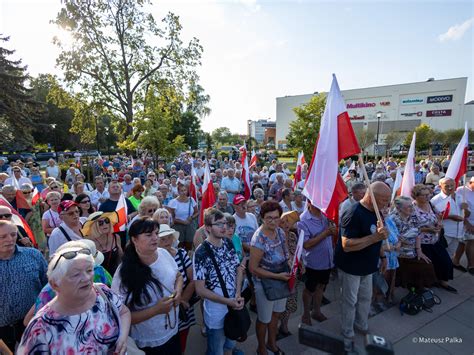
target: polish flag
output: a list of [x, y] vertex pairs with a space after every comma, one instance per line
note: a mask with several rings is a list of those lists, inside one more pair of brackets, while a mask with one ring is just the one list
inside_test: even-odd
[[448, 217], [450, 214], [450, 201], [448, 201], [446, 205], [446, 207], [444, 211], [443, 210], [442, 219], [444, 220], [448, 219]]
[[338, 219], [338, 209], [339, 205], [348, 195], [346, 187], [342, 178], [339, 172], [339, 161], [350, 156], [358, 154], [361, 151], [354, 133], [346, 107], [337, 82], [336, 76], [333, 73], [333, 79], [330, 91], [327, 97], [325, 110], [322, 118], [318, 141], [315, 146], [312, 159], [310, 166], [303, 193], [311, 202], [314, 206], [318, 208], [330, 219], [337, 223]]
[[22, 191], [18, 189], [16, 191], [16, 203], [17, 209], [26, 209], [31, 210], [31, 208], [28, 202], [24, 196]]
[[242, 166], [242, 177], [244, 185], [244, 196], [247, 201], [249, 199], [251, 195], [250, 182], [249, 169], [247, 157], [247, 151], [245, 143], [244, 144], [240, 149], [242, 154], [241, 162]]
[[204, 223], [204, 212], [207, 208], [211, 207], [215, 204], [216, 200], [213, 183], [210, 174], [209, 166], [206, 161], [202, 189], [202, 195], [201, 208], [199, 218], [199, 226], [202, 226]]
[[288, 280], [289, 290], [293, 290], [295, 286], [297, 270], [302, 264], [301, 256], [302, 254], [304, 239], [304, 232], [305, 231], [301, 230], [300, 233], [295, 251], [294, 258], [292, 266], [290, 275], [290, 279]]
[[415, 185], [414, 169], [415, 161], [415, 151], [416, 135], [416, 131], [413, 134], [412, 140], [408, 154], [404, 171], [401, 187], [400, 195], [411, 198], [411, 194], [412, 190]]
[[33, 191], [32, 196], [31, 203], [33, 206], [36, 205], [36, 204], [40, 198], [40, 194], [36, 187], [35, 187]]
[[118, 215], [118, 223], [114, 225], [114, 232], [118, 232], [125, 231], [127, 226], [127, 222], [128, 210], [127, 205], [124, 194], [122, 194], [119, 199], [116, 208], [115, 212], [116, 211]]
[[250, 162], [250, 164], [249, 168], [256, 167], [257, 162], [258, 158], [255, 152], [255, 150], [252, 150], [252, 154]]
[[191, 179], [189, 189], [189, 196], [193, 198], [196, 202], [198, 201], [197, 196], [197, 174], [195, 170], [193, 161], [191, 161]]
[[400, 189], [402, 185], [402, 181], [403, 179], [400, 168], [399, 170], [398, 168], [396, 172], [396, 177], [394, 183], [391, 200], [393, 201], [395, 198], [395, 197], [400, 195]]
[[297, 188], [298, 184], [302, 179], [302, 166], [305, 162], [304, 157], [304, 153], [299, 151], [297, 159], [297, 164], [295, 173], [294, 177], [293, 188], [295, 190]]
[[[0, 194], [0, 206], [8, 207], [11, 211], [12, 215], [12, 222], [16, 225], [21, 226], [25, 230], [33, 244], [36, 248], [38, 246], [33, 232], [28, 224], [24, 218], [20, 215], [18, 211], [14, 209], [12, 205], [2, 196]], [[18, 205], [18, 201], [17, 199], [17, 203]]]
[[345, 182], [349, 180], [351, 176], [350, 175], [350, 171], [353, 170], [357, 170], [355, 165], [355, 161], [352, 161], [352, 163], [346, 172], [343, 176], [343, 179]]
[[450, 178], [454, 180], [457, 186], [461, 178], [467, 171], [468, 146], [468, 132], [467, 121], [465, 124], [465, 131], [453, 155], [450, 163], [447, 170], [445, 177]]

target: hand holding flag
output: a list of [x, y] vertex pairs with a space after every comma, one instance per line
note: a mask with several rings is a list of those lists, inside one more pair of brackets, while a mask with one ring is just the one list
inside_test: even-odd
[[299, 236], [296, 248], [293, 262], [290, 274], [290, 278], [288, 281], [289, 289], [292, 290], [294, 289], [296, 281], [297, 273], [298, 268], [302, 265], [301, 255], [302, 255], [304, 239], [304, 232], [305, 231], [301, 230]]

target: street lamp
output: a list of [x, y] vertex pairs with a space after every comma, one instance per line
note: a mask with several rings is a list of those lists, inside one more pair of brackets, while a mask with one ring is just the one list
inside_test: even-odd
[[[377, 156], [379, 152], [379, 142], [380, 124], [380, 120], [382, 116], [383, 112], [382, 111], [378, 111], [376, 114], [377, 120], [377, 129], [376, 140]], [[374, 147], [374, 156], [375, 154], [375, 145]]]
[[54, 139], [54, 150], [57, 155], [57, 144], [56, 133], [55, 129], [57, 125], [58, 124], [50, 124], [51, 127], [53, 131]]

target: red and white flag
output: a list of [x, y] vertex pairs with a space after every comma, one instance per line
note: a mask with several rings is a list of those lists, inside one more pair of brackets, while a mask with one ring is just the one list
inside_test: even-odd
[[33, 191], [32, 196], [31, 202], [32, 206], [36, 205], [37, 201], [38, 202], [40, 198], [40, 194], [36, 187], [35, 187]]
[[296, 276], [298, 268], [302, 265], [302, 259], [301, 257], [303, 249], [304, 237], [304, 232], [305, 231], [301, 230], [299, 236], [297, 244], [295, 251], [294, 258], [292, 266], [290, 275], [290, 279], [288, 281], [289, 289], [291, 290], [294, 288], [297, 275]]
[[116, 211], [118, 215], [118, 222], [114, 227], [114, 232], [118, 232], [125, 231], [127, 226], [127, 222], [128, 210], [127, 205], [124, 194], [121, 194], [116, 207]]
[[414, 167], [415, 163], [415, 153], [416, 135], [416, 131], [413, 134], [412, 140], [408, 154], [405, 167], [401, 185], [401, 189], [400, 194], [401, 196], [410, 197], [411, 199], [411, 194], [412, 190], [415, 185]]
[[252, 154], [250, 162], [250, 164], [249, 168], [256, 167], [257, 162], [258, 158], [255, 152], [255, 150], [252, 150]]
[[450, 178], [454, 180], [457, 186], [461, 178], [467, 171], [468, 146], [468, 132], [467, 121], [465, 124], [465, 131], [453, 155], [447, 170], [445, 177]]
[[395, 197], [400, 195], [400, 189], [402, 184], [402, 180], [403, 178], [401, 172], [401, 171], [398, 167], [396, 171], [396, 176], [393, 187], [391, 200], [393, 201], [395, 198]]
[[197, 193], [197, 180], [198, 180], [196, 171], [194, 167], [194, 162], [192, 159], [191, 164], [191, 177], [189, 189], [189, 196], [193, 198], [196, 202], [198, 202]]
[[352, 161], [351, 165], [350, 166], [343, 176], [343, 179], [345, 182], [349, 180], [351, 176], [350, 175], [350, 171], [353, 170], [357, 170], [355, 165], [355, 161]]
[[303, 152], [298, 152], [297, 163], [296, 169], [294, 177], [293, 188], [295, 190], [297, 188], [298, 184], [302, 179], [302, 165], [305, 163], [304, 154]]
[[448, 201], [446, 205], [444, 212], [443, 210], [442, 219], [444, 220], [448, 219], [448, 217], [450, 214], [450, 201]]
[[210, 174], [209, 166], [206, 161], [203, 181], [202, 190], [202, 195], [201, 208], [199, 218], [199, 226], [202, 226], [204, 223], [204, 212], [207, 208], [211, 207], [215, 204], [216, 200], [213, 183]]
[[244, 196], [246, 200], [250, 199], [251, 194], [250, 181], [249, 169], [247, 157], [247, 151], [245, 143], [244, 144], [240, 149], [240, 150], [242, 154], [241, 162], [242, 166], [242, 178], [244, 185]]
[[311, 202], [314, 206], [318, 208], [330, 219], [337, 223], [338, 219], [338, 208], [340, 203], [348, 196], [347, 189], [339, 172], [339, 161], [350, 156], [360, 153], [360, 149], [349, 118], [344, 101], [337, 82], [336, 76], [333, 73], [333, 79], [330, 92], [327, 97], [325, 110], [322, 118], [318, 141], [315, 146], [313, 155], [303, 193]]
[[[26, 221], [20, 214], [17, 210], [15, 210], [11, 204], [2, 196], [0, 196], [0, 206], [8, 207], [11, 211], [12, 215], [12, 221], [15, 225], [20, 226], [24, 229], [35, 247], [37, 247], [37, 243], [33, 232], [29, 225]], [[17, 201], [17, 206], [18, 204], [18, 199]], [[18, 208], [22, 208], [24, 207], [20, 207]]]

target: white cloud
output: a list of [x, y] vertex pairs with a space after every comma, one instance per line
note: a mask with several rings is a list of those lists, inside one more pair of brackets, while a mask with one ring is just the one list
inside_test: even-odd
[[442, 34], [438, 36], [439, 41], [442, 42], [453, 40], [457, 40], [461, 39], [464, 34], [473, 26], [474, 22], [474, 17], [467, 20], [461, 24], [457, 24], [453, 26], [450, 27], [447, 32]]

